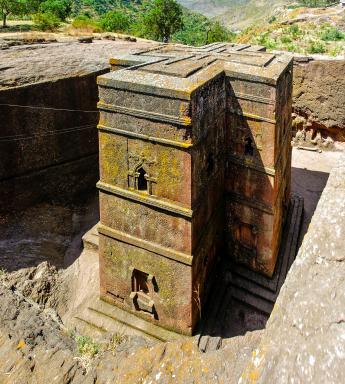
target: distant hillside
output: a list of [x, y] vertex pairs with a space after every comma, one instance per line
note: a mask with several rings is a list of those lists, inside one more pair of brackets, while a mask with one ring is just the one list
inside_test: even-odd
[[281, 13], [273, 20], [271, 19], [269, 23], [256, 23], [238, 35], [235, 42], [242, 43], [247, 43], [263, 45], [269, 50], [275, 50], [296, 52], [304, 54], [325, 54], [340, 58], [344, 58], [345, 50], [345, 9], [339, 5], [323, 8], [301, 8], [288, 9]]
[[214, 17], [221, 21], [226, 26], [234, 30], [243, 29], [257, 22], [266, 21], [281, 10], [287, 5], [293, 1], [291, 0], [212, 0], [178, 0], [179, 3], [186, 7], [210, 17]]
[[212, 17], [219, 16], [227, 12], [231, 8], [236, 8], [246, 4], [251, 0], [177, 0], [180, 4], [188, 8], [201, 13], [208, 17]]

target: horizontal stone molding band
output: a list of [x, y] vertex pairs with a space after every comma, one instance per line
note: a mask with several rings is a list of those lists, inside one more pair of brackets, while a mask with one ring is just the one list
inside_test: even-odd
[[98, 227], [98, 232], [101, 234], [119, 241], [147, 250], [156, 254], [178, 262], [186, 265], [191, 266], [193, 261], [193, 256], [167, 248], [155, 243], [132, 236], [125, 233], [106, 226], [100, 223]]
[[112, 66], [119, 66], [123, 68], [128, 68], [132, 70], [137, 69], [150, 63], [158, 63], [167, 59], [166, 58], [154, 57], [153, 57], [141, 55], [127, 55], [127, 58], [111, 58], [108, 63]]
[[[277, 84], [277, 79], [272, 77], [267, 77], [263, 75], [255, 75], [248, 73], [241, 73], [237, 71], [233, 70], [230, 70], [230, 69], [226, 67], [227, 65], [225, 64], [225, 70], [224, 68], [225, 75], [231, 79], [237, 79], [247, 81], [276, 86]], [[238, 64], [236, 63], [227, 63], [230, 64]], [[258, 67], [258, 68], [262, 69], [260, 68], [266, 69], [262, 67]]]
[[274, 105], [275, 103], [275, 101], [268, 98], [266, 98], [254, 95], [246, 94], [238, 92], [235, 92], [235, 96], [236, 98], [244, 100], [253, 101], [265, 104]]
[[271, 119], [261, 116], [254, 114], [248, 113], [244, 111], [243, 112], [232, 108], [230, 108], [229, 112], [233, 114], [246, 117], [253, 120], [262, 121], [267, 122], [272, 124], [276, 124], [276, 120], [275, 119]]
[[140, 194], [132, 191], [121, 188], [99, 181], [96, 187], [102, 191], [108, 192], [117, 196], [121, 197], [143, 204], [166, 211], [171, 212], [179, 216], [184, 217], [188, 219], [192, 218], [193, 214], [192, 210], [169, 202], [160, 200], [152, 196]]
[[231, 200], [241, 204], [246, 205], [264, 212], [268, 214], [273, 215], [273, 209], [268, 206], [265, 204], [257, 200], [246, 197], [242, 195], [240, 195], [234, 192], [228, 192], [227, 194], [230, 198]]
[[238, 165], [255, 170], [256, 171], [269, 175], [274, 177], [276, 173], [274, 169], [267, 167], [262, 166], [258, 164], [252, 163], [247, 162], [244, 157], [237, 156], [233, 155], [229, 155], [228, 158], [229, 161]]
[[132, 138], [139, 139], [156, 143], [158, 143], [169, 146], [179, 148], [188, 149], [193, 147], [192, 143], [176, 141], [162, 138], [150, 136], [138, 133], [125, 130], [107, 126], [100, 124], [96, 127], [101, 131], [104, 131]]
[[173, 124], [185, 126], [191, 126], [191, 120], [189, 116], [182, 117], [167, 115], [136, 109], [129, 108], [121, 106], [113, 105], [100, 102], [97, 105], [99, 109], [109, 112], [115, 112], [133, 116], [135, 117], [144, 118], [151, 120], [170, 123]]

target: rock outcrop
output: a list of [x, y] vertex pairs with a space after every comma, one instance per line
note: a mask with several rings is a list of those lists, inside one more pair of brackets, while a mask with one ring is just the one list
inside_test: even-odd
[[5, 384], [52, 383], [68, 383], [72, 382], [81, 383], [85, 373], [82, 366], [75, 358], [76, 344], [62, 329], [58, 323], [42, 311], [38, 305], [25, 299], [18, 291], [9, 289], [0, 284], [0, 301], [1, 305], [0, 318], [0, 367], [0, 383]]
[[[3, 41], [3, 44], [9, 45], [8, 49], [1, 52], [0, 65], [1, 76], [0, 77], [0, 89], [11, 88], [31, 84], [57, 80], [60, 79], [85, 76], [109, 69], [109, 59], [116, 54], [133, 49], [152, 47], [155, 43], [148, 41], [131, 42], [122, 40], [113, 41], [108, 39], [98, 40], [94, 40], [92, 44], [85, 44], [81, 43], [76, 39], [61, 39], [57, 42], [41, 41], [34, 44], [29, 42], [24, 33], [20, 39], [19, 35], [15, 37], [16, 44], [11, 44], [11, 41]], [[85, 97], [84, 93], [79, 95]]]
[[329, 135], [333, 140], [345, 141], [345, 110], [344, 106], [345, 100], [345, 60], [314, 60], [316, 61], [295, 62], [294, 70], [293, 108], [297, 118], [295, 121], [296, 129], [305, 128], [309, 130], [313, 129], [313, 140], [319, 132], [325, 139]]
[[254, 352], [251, 362], [241, 379], [241, 383], [299, 383], [307, 384], [340, 383], [344, 381], [343, 369], [345, 361], [345, 259], [344, 244], [345, 222], [345, 156], [343, 156], [337, 167], [333, 168], [297, 257], [288, 275], [267, 325], [260, 345]]
[[94, 384], [119, 383], [124, 384], [147, 383], [222, 383], [235, 384], [261, 337], [261, 330], [228, 340], [221, 350], [204, 354], [200, 352], [194, 339], [153, 344], [140, 337], [126, 338], [113, 348], [106, 346], [92, 359], [85, 358], [78, 353], [78, 346], [59, 322], [52, 316], [43, 311], [37, 304], [27, 299], [14, 288], [10, 289], [0, 283], [0, 305], [2, 309], [0, 316], [0, 380], [2, 384], [66, 383], [81, 384]]

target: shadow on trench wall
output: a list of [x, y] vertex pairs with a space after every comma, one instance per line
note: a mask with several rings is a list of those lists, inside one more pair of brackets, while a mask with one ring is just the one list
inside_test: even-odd
[[304, 209], [303, 222], [301, 228], [299, 239], [299, 248], [307, 231], [312, 217], [322, 193], [326, 185], [329, 175], [330, 174], [326, 172], [314, 171], [302, 168], [292, 167], [292, 191], [297, 194], [304, 198]]
[[34, 84], [0, 91], [0, 110], [1, 122], [0, 145], [0, 267], [10, 271], [36, 266], [43, 261], [47, 261], [59, 268], [65, 267], [76, 257], [69, 253], [69, 260], [64, 260], [65, 254], [70, 246], [75, 246], [75, 252], [82, 242], [74, 239], [85, 226], [85, 231], [98, 220], [98, 203], [94, 204], [96, 193], [96, 183], [99, 179], [97, 126], [99, 118], [97, 107], [98, 93], [96, 78], [103, 71], [87, 75]]
[[99, 119], [97, 108], [98, 94], [96, 82], [96, 76], [104, 71], [83, 76], [63, 79], [4, 90], [0, 92], [0, 110], [1, 120], [0, 147], [0, 212], [9, 212], [26, 208], [40, 202], [57, 203], [61, 204], [80, 201], [84, 193], [94, 190], [99, 177], [98, 166], [98, 140], [96, 127]]

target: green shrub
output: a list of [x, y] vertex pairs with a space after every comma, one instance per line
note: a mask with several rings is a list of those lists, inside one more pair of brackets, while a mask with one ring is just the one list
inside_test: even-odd
[[320, 41], [313, 41], [311, 42], [310, 42], [309, 46], [307, 49], [308, 53], [314, 54], [321, 53], [325, 53], [326, 51], [326, 46]]
[[344, 48], [341, 46], [337, 45], [332, 47], [331, 47], [328, 52], [330, 56], [336, 56], [340, 55], [342, 51]]
[[2, 268], [0, 268], [0, 277], [2, 277], [6, 276], [7, 272], [6, 269]]
[[90, 337], [86, 336], [79, 336], [79, 335], [74, 337], [77, 344], [79, 354], [83, 356], [86, 356], [91, 358], [98, 354], [100, 350], [100, 346], [91, 339]]
[[113, 353], [113, 354], [115, 353], [117, 348], [119, 345], [127, 340], [127, 336], [126, 335], [116, 334], [118, 333], [114, 334], [113, 334], [110, 340], [107, 345], [106, 350], [114, 352]]
[[99, 24], [102, 29], [109, 32], [125, 32], [129, 30], [131, 23], [130, 17], [124, 12], [120, 10], [113, 10], [115, 11], [110, 11], [105, 14], [101, 19]]
[[333, 26], [325, 28], [321, 31], [320, 36], [321, 40], [326, 41], [335, 41], [344, 40], [345, 38], [345, 33], [341, 31], [337, 28]]
[[301, 31], [298, 25], [296, 24], [291, 25], [288, 29], [288, 31], [293, 37], [295, 39], [301, 35]]
[[257, 38], [257, 43], [267, 48], [268, 49], [276, 49], [277, 47], [277, 42], [276, 40], [269, 37], [269, 33], [267, 32], [262, 34]]
[[38, 13], [33, 15], [33, 20], [37, 28], [42, 31], [54, 31], [60, 26], [61, 22], [61, 21], [57, 16], [53, 14], [48, 12], [49, 13]]
[[179, 30], [174, 33], [171, 40], [185, 44], [189, 45], [200, 46], [206, 44], [207, 32], [209, 23], [208, 19], [204, 16], [185, 9], [183, 15], [182, 19], [183, 27]]
[[290, 43], [286, 45], [285, 49], [291, 52], [298, 52], [299, 50], [298, 46], [293, 43]]
[[92, 32], [99, 32], [102, 30], [101, 29], [96, 22], [86, 15], [79, 15], [73, 20], [72, 25], [72, 27], [76, 29], [86, 30]]
[[285, 35], [282, 35], [280, 38], [280, 39], [283, 44], [287, 44], [292, 42], [292, 40], [289, 36]]
[[330, 5], [336, 2], [333, 0], [299, 0], [300, 4], [301, 4], [307, 7], [322, 7]]
[[145, 35], [150, 38], [160, 41], [168, 42], [172, 35], [183, 28], [183, 10], [180, 4], [175, 0], [153, 0], [145, 3], [145, 7], [141, 21]]

